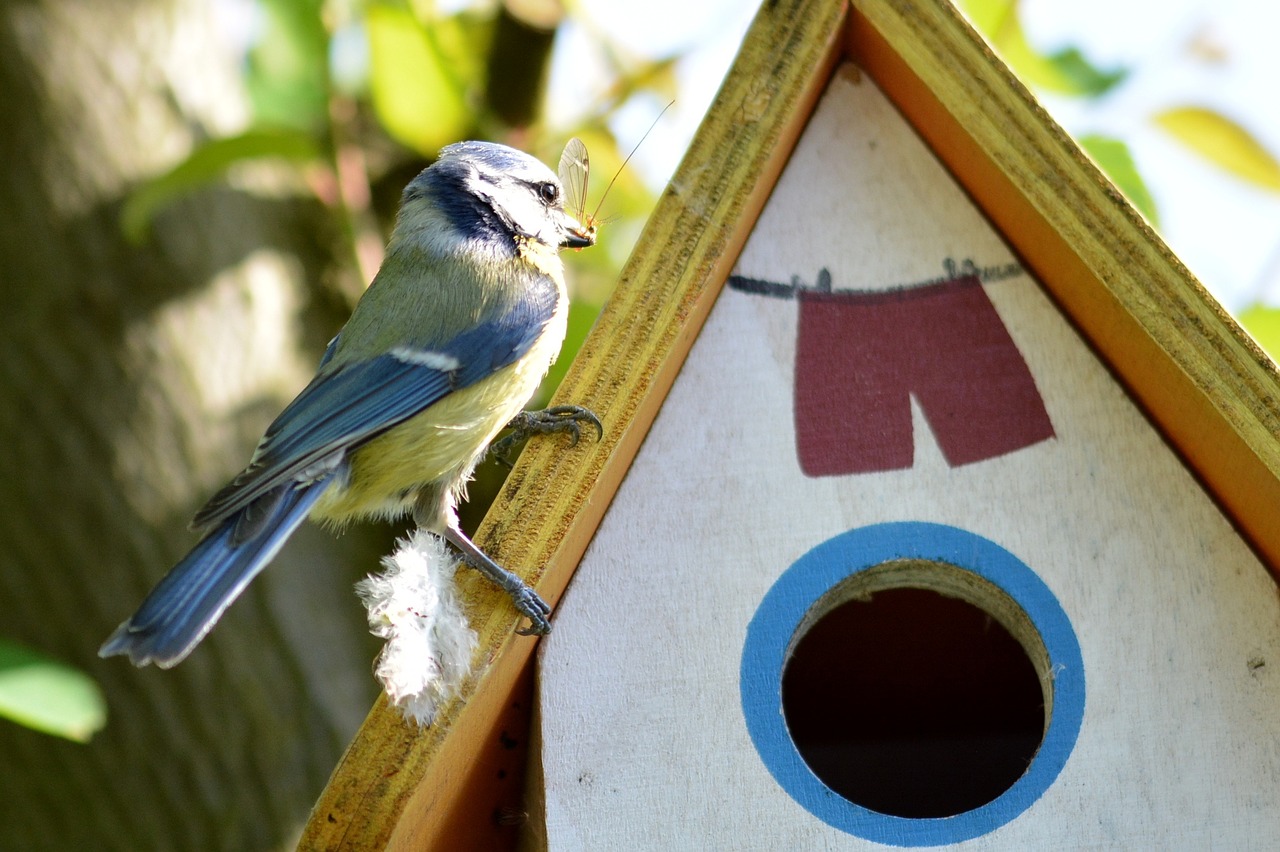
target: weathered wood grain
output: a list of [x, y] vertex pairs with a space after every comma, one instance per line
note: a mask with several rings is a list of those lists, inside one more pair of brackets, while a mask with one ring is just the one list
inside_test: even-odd
[[[474, 540], [493, 557], [525, 575], [554, 606], [645, 434], [719, 290], [835, 61], [846, 7], [830, 0], [797, 0], [764, 5], [701, 130], [650, 219], [614, 293], [556, 397], [588, 406], [603, 416], [605, 439], [568, 450], [554, 441], [536, 442], [525, 451]], [[300, 842], [303, 849], [452, 848], [445, 832], [463, 825], [486, 831], [494, 803], [464, 793], [480, 754], [500, 747], [497, 722], [536, 643], [513, 633], [519, 622], [505, 599], [477, 577], [463, 577], [472, 625], [480, 634], [479, 664], [460, 695], [428, 730], [413, 730], [380, 699], [353, 741], [317, 804]]]
[[1280, 560], [1280, 377], [1275, 365], [1222, 308], [949, 3], [869, 0], [856, 3], [849, 30], [849, 51], [888, 94], [1077, 323], [1276, 571]]
[[[606, 439], [568, 451], [551, 441], [527, 449], [476, 540], [503, 563], [525, 572], [549, 601], [556, 602], [642, 441], [838, 57], [852, 55], [893, 99], [1121, 378], [1274, 570], [1280, 562], [1280, 525], [1272, 521], [1280, 496], [1280, 384], [1275, 369], [944, 1], [866, 0], [849, 9], [843, 0], [780, 0], [763, 7], [713, 108], [647, 227], [612, 299], [562, 387], [558, 399], [588, 405], [605, 416]], [[319, 800], [301, 843], [307, 849], [422, 848], [445, 843], [450, 831], [490, 820], [493, 799], [475, 795], [478, 766], [492, 767], [513, 687], [533, 651], [533, 641], [512, 635], [517, 622], [504, 600], [482, 583], [468, 578], [466, 592], [482, 645], [477, 670], [461, 696], [430, 730], [411, 730], [379, 701]]]
[[[1273, 576], [1034, 275], [1019, 273], [1008, 246], [864, 72], [846, 64], [833, 78], [737, 261], [732, 287], [723, 290], [559, 605], [557, 629], [541, 646], [538, 695], [546, 839], [551, 849], [877, 849], [885, 842], [993, 850], [1038, 848], [1049, 838], [1068, 848], [1247, 848], [1276, 827], [1266, 805], [1280, 788], [1280, 682], [1270, 663], [1280, 645], [1280, 605]], [[890, 822], [812, 783], [784, 724], [779, 668], [800, 634], [834, 602], [870, 592], [873, 581], [941, 591], [978, 606], [1017, 635], [1043, 679], [1051, 729], [1079, 731], [1044, 741], [1020, 788], [944, 818]], [[951, 585], [982, 547], [973, 537], [1012, 553], [1060, 607], [1061, 619], [1013, 617], [1027, 581], [1010, 572], [988, 578], [1008, 599]], [[874, 706], [903, 682], [928, 687], [962, 676], [941, 654], [922, 654], [862, 688], [809, 697], [857, 716], [854, 706]], [[865, 439], [906, 438], [909, 452], [886, 466], [814, 470], [799, 450], [805, 417], [829, 427], [814, 452], [843, 462], [845, 449]], [[953, 453], [956, 429], [1008, 434], [1034, 410], [1046, 411], [1053, 429], [972, 457]], [[909, 528], [876, 554], [840, 548], [815, 575], [811, 553], [832, 543], [887, 527]], [[830, 653], [869, 659], [929, 633], [920, 625]], [[963, 261], [997, 273], [963, 291], [987, 299], [953, 300], [954, 284], [934, 282]], [[1003, 329], [1032, 378], [1038, 410], [1013, 382], [994, 329]], [[859, 733], [928, 750], [930, 734], [860, 720]], [[934, 524], [965, 540], [921, 564], [908, 555], [931, 539]], [[826, 730], [829, 758], [860, 763], [837, 726]], [[804, 381], [821, 376], [826, 397], [811, 415], [800, 404]], [[1007, 696], [998, 694], [983, 706], [990, 731], [999, 730]], [[944, 719], [957, 709], [941, 699], [930, 709]], [[956, 394], [938, 395], [933, 369]], [[908, 420], [875, 417], [895, 405]], [[995, 760], [975, 739], [975, 761]], [[968, 407], [979, 398], [1017, 405]], [[816, 592], [795, 577], [823, 578]], [[816, 309], [837, 321], [810, 324]], [[918, 776], [932, 771], [902, 755]]]

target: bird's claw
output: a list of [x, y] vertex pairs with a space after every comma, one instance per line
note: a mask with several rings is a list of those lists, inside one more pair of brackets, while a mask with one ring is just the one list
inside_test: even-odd
[[511, 593], [512, 602], [516, 609], [530, 620], [530, 626], [516, 629], [517, 634], [529, 636], [535, 635], [539, 636], [548, 634], [551, 629], [549, 618], [551, 609], [534, 590], [526, 585], [522, 588]]
[[[577, 445], [581, 438], [584, 423], [595, 427], [598, 440], [603, 438], [603, 424], [596, 414], [581, 405], [557, 405], [542, 410], [521, 412], [506, 425], [509, 434], [491, 444], [488, 451], [507, 467], [513, 466], [509, 454], [516, 445], [532, 436], [564, 432], [571, 436], [571, 446]], [[551, 609], [527, 584], [489, 559], [457, 530], [453, 530], [452, 541], [469, 556], [468, 561], [496, 582], [507, 592], [515, 608], [530, 621], [529, 626], [515, 630], [519, 635], [546, 635], [552, 629], [549, 620]]]
[[581, 439], [583, 423], [596, 427], [598, 441], [603, 438], [603, 425], [598, 416], [585, 407], [576, 405], [557, 405], [542, 410], [521, 412], [504, 427], [510, 430], [509, 434], [491, 444], [489, 451], [501, 463], [508, 467], [512, 467], [510, 452], [516, 445], [532, 436], [564, 432], [571, 436], [571, 446], [576, 446]]
[[516, 630], [520, 635], [545, 635], [551, 631], [550, 621], [551, 607], [518, 575], [501, 567], [482, 551], [454, 523], [447, 526], [443, 534], [445, 538], [459, 550], [464, 563], [476, 570], [506, 593], [516, 610], [530, 620], [530, 625]]

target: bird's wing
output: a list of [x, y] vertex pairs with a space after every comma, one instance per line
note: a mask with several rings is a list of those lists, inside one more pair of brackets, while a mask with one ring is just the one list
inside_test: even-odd
[[347, 362], [330, 368], [332, 343], [319, 373], [269, 427], [247, 468], [217, 494], [196, 514], [191, 526], [200, 530], [214, 525], [282, 483], [312, 481], [331, 473], [351, 450], [426, 409], [452, 391], [472, 385], [513, 362], [529, 351], [555, 312], [556, 301], [534, 292], [487, 320], [457, 334], [444, 345], [430, 349], [402, 345], [369, 360]]

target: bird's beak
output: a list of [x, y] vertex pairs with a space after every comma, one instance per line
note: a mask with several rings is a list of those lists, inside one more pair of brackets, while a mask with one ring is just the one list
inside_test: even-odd
[[572, 217], [565, 215], [562, 229], [563, 237], [561, 248], [569, 248], [580, 249], [593, 246], [596, 241], [595, 228], [584, 226]]

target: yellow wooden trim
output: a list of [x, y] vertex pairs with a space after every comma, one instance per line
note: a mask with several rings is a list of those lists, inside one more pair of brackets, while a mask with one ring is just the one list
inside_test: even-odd
[[[655, 416], [842, 50], [857, 58], [938, 153], [1157, 421], [1273, 567], [1280, 565], [1280, 525], [1272, 520], [1280, 498], [1280, 379], [1274, 366], [1221, 309], [944, 0], [857, 0], [847, 28], [845, 0], [781, 0], [764, 4], [712, 109], [647, 226], [614, 294], [556, 398], [589, 406], [605, 418], [605, 440], [569, 450], [552, 438], [527, 449], [475, 539], [503, 563], [527, 574], [550, 603], [557, 601]], [[495, 757], [522, 717], [511, 701], [536, 643], [512, 633], [518, 622], [504, 597], [468, 573], [463, 587], [481, 644], [476, 672], [431, 729], [415, 730], [378, 701], [319, 799], [300, 843], [303, 849], [460, 848], [490, 831], [497, 796], [488, 775], [501, 761]], [[617, 630], [646, 629], [644, 612]]]
[[[598, 445], [586, 439], [573, 451], [554, 439], [537, 441], [525, 451], [474, 540], [499, 561], [525, 574], [551, 604], [559, 598], [663, 400], [752, 227], [838, 57], [847, 7], [843, 0], [780, 0], [762, 6], [733, 67], [683, 162], [654, 211], [612, 297], [562, 385], [556, 400], [587, 405], [602, 416], [607, 434]], [[304, 849], [465, 848], [489, 830], [494, 802], [474, 792], [484, 786], [476, 767], [494, 765], [484, 756], [497, 748], [515, 682], [527, 665], [536, 641], [512, 634], [519, 621], [504, 597], [466, 571], [461, 576], [472, 622], [480, 637], [479, 663], [458, 699], [444, 708], [434, 726], [420, 731], [408, 726], [380, 698], [354, 739], [316, 805], [299, 845]], [[618, 630], [646, 630], [646, 614], [637, 611], [634, 623], [615, 625]]]
[[900, 0], [855, 0], [850, 26], [850, 50], [935, 150], [1112, 367], [1225, 508], [1275, 573], [1280, 562], [1280, 376], [1275, 365], [1217, 303], [948, 2]]

